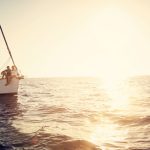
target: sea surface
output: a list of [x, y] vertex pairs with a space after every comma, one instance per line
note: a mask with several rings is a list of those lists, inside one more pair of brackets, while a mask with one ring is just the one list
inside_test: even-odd
[[27, 79], [21, 80], [18, 95], [12, 96], [0, 96], [0, 150], [77, 150], [150, 150], [150, 76], [138, 76], [122, 80], [111, 78], [106, 79], [94, 78], [45, 78]]

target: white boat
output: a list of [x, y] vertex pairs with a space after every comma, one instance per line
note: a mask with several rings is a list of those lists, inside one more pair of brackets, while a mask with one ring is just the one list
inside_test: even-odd
[[[7, 84], [7, 82], [6, 78], [0, 78], [0, 95], [3, 94], [17, 94], [18, 92], [19, 82], [20, 78], [21, 80], [23, 76], [20, 76], [19, 75], [11, 77], [9, 84]], [[9, 54], [12, 61], [13, 66], [15, 66], [17, 68], [16, 66], [10, 50], [8, 45], [4, 34], [1, 26], [0, 25], [0, 29], [4, 40]]]
[[0, 79], [0, 94], [17, 94], [18, 92], [19, 83], [19, 79], [17, 78], [12, 78], [10, 83], [6, 86], [6, 79]]

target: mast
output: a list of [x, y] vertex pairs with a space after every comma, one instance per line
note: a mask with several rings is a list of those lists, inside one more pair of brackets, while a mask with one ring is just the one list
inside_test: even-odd
[[14, 66], [16, 66], [12, 55], [7, 42], [3, 31], [1, 26], [0, 24], [0, 29], [4, 39], [6, 46], [12, 61]]

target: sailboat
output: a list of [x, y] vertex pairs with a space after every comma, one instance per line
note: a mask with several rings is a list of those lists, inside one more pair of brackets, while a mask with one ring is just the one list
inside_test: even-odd
[[[1, 77], [0, 80], [0, 95], [3, 94], [17, 94], [18, 92], [19, 83], [20, 79], [21, 79], [24, 77], [19, 75], [19, 74], [16, 76], [11, 76], [10, 78], [9, 85], [7, 82], [7, 77], [3, 77], [5, 78]], [[10, 50], [7, 42], [2, 28], [0, 24], [0, 30], [1, 32], [6, 45], [9, 55], [12, 61], [13, 66], [15, 67], [17, 72], [18, 72], [17, 69], [17, 67], [14, 61], [12, 54]]]

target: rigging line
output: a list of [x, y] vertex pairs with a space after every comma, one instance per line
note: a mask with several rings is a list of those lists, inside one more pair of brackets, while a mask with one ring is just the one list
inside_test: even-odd
[[7, 42], [3, 31], [1, 26], [0, 24], [0, 29], [4, 39], [6, 46], [12, 61], [14, 65], [15, 66], [16, 66], [12, 55]]

